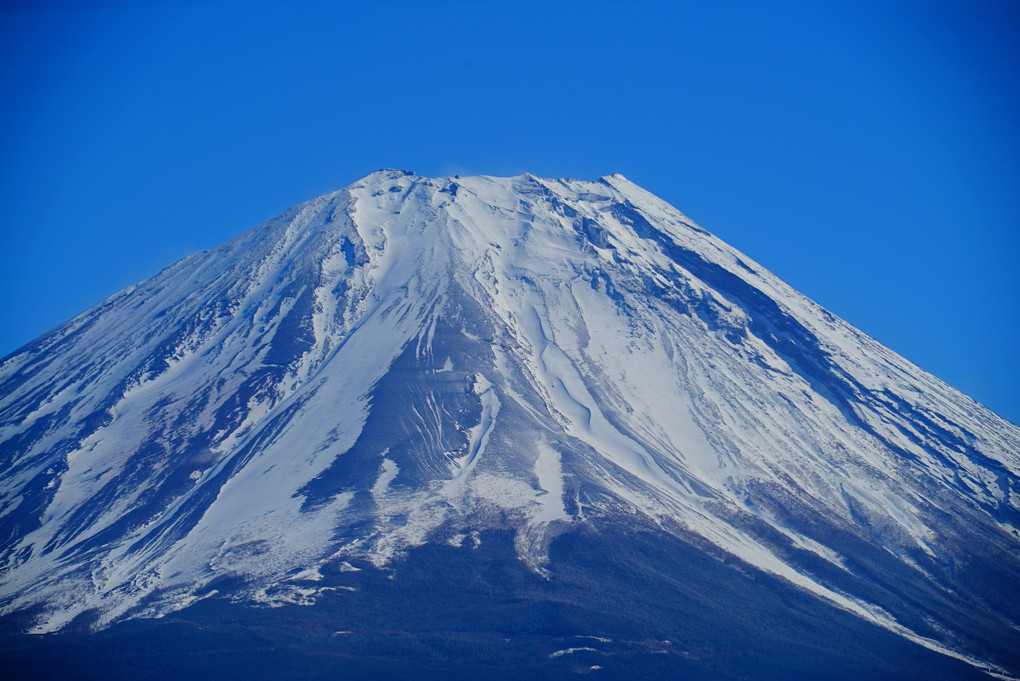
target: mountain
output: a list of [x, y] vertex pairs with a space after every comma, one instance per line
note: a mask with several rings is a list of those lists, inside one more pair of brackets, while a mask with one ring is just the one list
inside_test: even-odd
[[389, 169], [307, 202], [217, 248], [192, 255], [102, 303], [0, 361], [0, 660], [28, 675], [126, 674], [147, 659], [148, 678], [210, 668], [248, 678], [247, 665], [279, 678], [373, 674], [385, 678], [495, 675], [696, 678], [1008, 678], [1020, 672], [1020, 430], [829, 313], [620, 174], [593, 182], [519, 177], [426, 178]]

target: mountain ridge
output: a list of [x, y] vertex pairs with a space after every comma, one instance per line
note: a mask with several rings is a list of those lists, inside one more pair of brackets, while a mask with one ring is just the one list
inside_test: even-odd
[[[660, 200], [616, 173], [594, 182], [518, 177], [427, 178], [384, 169], [336, 192], [306, 202], [220, 246], [183, 259], [0, 361], [0, 451], [4, 470], [0, 502], [0, 614], [43, 607], [35, 632], [56, 631], [87, 615], [100, 629], [127, 618], [161, 616], [219, 594], [210, 586], [230, 576], [245, 583], [228, 597], [265, 606], [315, 602], [339, 587], [316, 587], [315, 574], [347, 564], [385, 570], [414, 548], [434, 542], [466, 547], [488, 527], [512, 528], [517, 556], [537, 575], [556, 575], [548, 550], [560, 535], [613, 518], [640, 517], [669, 535], [699, 541], [917, 644], [984, 665], [989, 639], [1017, 626], [1016, 608], [993, 600], [1020, 568], [1015, 558], [1020, 517], [1020, 430], [824, 310]], [[950, 621], [967, 608], [979, 608], [965, 624]]]

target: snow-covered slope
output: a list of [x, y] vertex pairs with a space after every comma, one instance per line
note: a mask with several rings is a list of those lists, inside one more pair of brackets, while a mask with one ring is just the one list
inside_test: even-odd
[[265, 604], [312, 603], [324, 593], [321, 574], [363, 561], [383, 568], [426, 542], [471, 546], [484, 528], [512, 528], [518, 557], [540, 576], [555, 569], [548, 549], [559, 534], [621, 518], [650, 523], [669, 536], [699, 543], [933, 650], [986, 665], [986, 641], [1017, 628], [1016, 578], [1020, 576], [1020, 430], [814, 304], [658, 199], [617, 174], [593, 182], [517, 177], [425, 178], [399, 171], [379, 171], [342, 190], [308, 202], [214, 250], [196, 254], [114, 296], [0, 363], [0, 613], [35, 612], [33, 631], [55, 631], [82, 615], [99, 628], [124, 618], [160, 616], [212, 595]]

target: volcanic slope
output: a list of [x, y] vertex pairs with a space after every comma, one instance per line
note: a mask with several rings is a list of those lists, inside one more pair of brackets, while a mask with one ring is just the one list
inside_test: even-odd
[[[403, 171], [379, 171], [342, 190], [307, 202], [213, 250], [197, 253], [111, 298], [2, 360], [0, 377], [0, 612], [13, 627], [36, 633], [106, 628], [120, 622], [202, 610], [207, 601], [291, 608], [361, 598], [367, 573], [388, 572], [397, 581], [417, 557], [442, 549], [469, 556], [503, 536], [524, 579], [537, 579], [535, 603], [561, 602], [556, 589], [601, 535], [605, 552], [633, 551], [613, 572], [589, 577], [607, 588], [640, 579], [654, 593], [656, 580], [627, 572], [655, 563], [657, 574], [733, 575], [766, 582], [816, 606], [963, 665], [1006, 675], [1020, 671], [1020, 430], [829, 313], [653, 195], [616, 174], [594, 182], [517, 177], [424, 178]], [[704, 607], [722, 622], [734, 603], [689, 595], [657, 618], [656, 627]], [[550, 661], [598, 651], [594, 644], [570, 646]], [[652, 557], [657, 544], [676, 548]]]

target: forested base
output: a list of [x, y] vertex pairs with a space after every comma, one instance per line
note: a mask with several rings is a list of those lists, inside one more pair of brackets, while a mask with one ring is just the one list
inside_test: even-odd
[[896, 679], [926, 681], [990, 678], [971, 666], [923, 648], [829, 606], [780, 581], [735, 562], [727, 564], [690, 545], [648, 530], [619, 527], [605, 532], [568, 532], [554, 542], [551, 578], [538, 577], [516, 558], [510, 533], [483, 532], [479, 548], [428, 545], [414, 550], [392, 570], [382, 571], [368, 567], [327, 577], [336, 585], [354, 588], [325, 595], [313, 606], [252, 608], [213, 598], [161, 619], [127, 622], [94, 634], [80, 632], [41, 636], [4, 635], [0, 643], [0, 665], [5, 679], [111, 679], [163, 680], [186, 678], [251, 679], [486, 679], [559, 679], [583, 674], [599, 679]]

